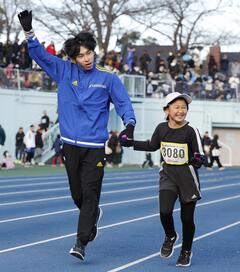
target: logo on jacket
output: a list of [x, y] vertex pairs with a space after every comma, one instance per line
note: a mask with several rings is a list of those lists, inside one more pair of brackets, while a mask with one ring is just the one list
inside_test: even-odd
[[78, 81], [76, 80], [72, 82], [72, 85], [77, 86], [78, 86]]
[[97, 167], [103, 167], [103, 165], [101, 161], [100, 160], [97, 164]]
[[100, 84], [91, 84], [90, 83], [89, 88], [102, 88], [106, 89], [108, 87], [106, 85]]

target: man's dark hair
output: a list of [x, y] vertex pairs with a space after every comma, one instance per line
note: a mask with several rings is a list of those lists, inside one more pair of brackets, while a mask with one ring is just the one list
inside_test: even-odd
[[80, 46], [82, 46], [92, 51], [94, 51], [95, 48], [97, 44], [93, 34], [89, 32], [83, 31], [81, 31], [81, 32], [74, 37], [75, 38], [69, 38], [69, 39], [65, 41], [63, 48], [65, 52], [71, 59], [75, 59], [78, 55], [79, 54]]

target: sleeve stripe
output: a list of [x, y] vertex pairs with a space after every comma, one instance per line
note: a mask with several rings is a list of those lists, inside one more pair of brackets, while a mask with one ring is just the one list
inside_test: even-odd
[[194, 127], [190, 124], [188, 124], [189, 126], [193, 128], [196, 135], [196, 137], [198, 145], [199, 153], [202, 155], [204, 155], [202, 144], [198, 129]]

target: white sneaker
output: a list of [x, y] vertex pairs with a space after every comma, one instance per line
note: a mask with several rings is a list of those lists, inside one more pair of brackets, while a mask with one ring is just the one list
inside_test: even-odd
[[221, 171], [225, 169], [224, 167], [220, 167], [219, 170]]

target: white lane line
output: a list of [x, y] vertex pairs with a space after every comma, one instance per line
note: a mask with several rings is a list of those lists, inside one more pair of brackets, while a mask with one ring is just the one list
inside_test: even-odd
[[33, 190], [17, 191], [14, 192], [0, 193], [0, 196], [15, 195], [23, 194], [34, 193], [44, 192], [59, 191], [66, 190], [69, 188], [67, 187], [58, 187], [60, 188], [49, 189]]
[[[126, 181], [121, 181], [115, 182], [117, 181], [111, 182], [105, 182], [105, 179], [103, 182], [102, 186], [106, 187], [107, 186], [114, 186], [130, 184], [146, 183], [155, 182], [155, 183], [159, 183], [159, 181], [158, 177], [152, 177], [151, 179], [148, 175], [147, 180], [145, 177], [144, 179], [142, 175], [140, 176], [142, 177], [136, 180]], [[0, 185], [0, 189], [12, 188], [29, 187], [40, 186], [45, 185], [64, 184], [68, 183], [67, 179], [63, 181], [44, 182], [32, 183], [19, 184], [13, 185]], [[217, 182], [221, 182], [226, 181], [226, 178], [224, 177], [220, 177], [218, 178], [210, 179], [206, 179], [201, 181], [201, 184]], [[239, 176], [236, 176], [228, 177], [228, 182], [231, 178], [232, 179], [240, 178], [240, 174]], [[115, 180], [115, 178], [110, 179], [113, 180]]]
[[[58, 240], [72, 236], [75, 236], [76, 234], [77, 233], [73, 233], [65, 235], [64, 235], [48, 239], [35, 242], [18, 246], [1, 250], [0, 249], [0, 254], [8, 252], [13, 251], [24, 248], [30, 247], [36, 245]], [[141, 217], [136, 218], [129, 220], [123, 221], [116, 223], [111, 224], [104, 226], [98, 228], [100, 229], [105, 229], [109, 228], [126, 224], [139, 221], [144, 220], [155, 217], [159, 217], [159, 213], [154, 213], [156, 214], [153, 214]], [[219, 199], [207, 202], [202, 203], [198, 205], [197, 206], [197, 207], [201, 206], [205, 206], [213, 204], [227, 201], [239, 198], [240, 196], [240, 195], [237, 196]], [[174, 212], [180, 211], [180, 208], [176, 209], [174, 209]]]
[[[3, 220], [0, 221], [0, 224], [5, 223], [17, 221], [36, 218], [47, 216], [56, 215], [64, 213], [69, 213], [74, 212], [79, 210], [76, 208], [73, 209], [70, 209], [58, 211], [46, 213], [39, 214], [28, 216]], [[105, 206], [109, 206], [123, 204], [127, 204], [135, 202], [150, 200], [157, 198], [156, 196], [150, 196], [152, 197], [147, 197], [134, 199], [121, 201], [105, 203], [98, 206], [104, 207]]]
[[[14, 192], [0, 193], [0, 196], [13, 195], [25, 194], [34, 193], [45, 192], [60, 191], [65, 190], [69, 190], [69, 189], [68, 185], [67, 187], [62, 187], [50, 189], [31, 190], [19, 191]], [[144, 190], [151, 189], [159, 186], [157, 185], [153, 185], [155, 186], [146, 186], [128, 189], [123, 189], [108, 191], [103, 192], [100, 194], [107, 194], [118, 193], [132, 191]]]
[[[101, 185], [105, 187], [107, 186], [111, 186], [113, 185], [115, 186], [120, 185], [133, 184], [144, 183], [148, 183], [153, 182], [157, 183], [159, 182], [155, 180], [157, 179], [142, 179], [141, 177], [141, 179], [129, 181], [112, 182], [104, 183]], [[45, 185], [59, 184], [68, 183], [67, 181], [59, 181], [55, 182], [44, 182], [40, 183], [26, 184], [8, 185], [0, 186], [0, 189], [13, 188], [25, 187], [29, 187]]]
[[[140, 172], [135, 171], [134, 173], [128, 172], [109, 173], [105, 174], [104, 179], [104, 181], [109, 180], [116, 179], [114, 180], [124, 179], [128, 179], [139, 178], [139, 174], [143, 179], [143, 177], [150, 178], [148, 177], [154, 178], [154, 177], [158, 179], [158, 172], [155, 171], [151, 172], [153, 171], [146, 172], [145, 170], [142, 174], [141, 170], [137, 170]], [[58, 176], [38, 176], [30, 177], [10, 178], [11, 179], [5, 178], [6, 179], [1, 178], [0, 180], [0, 184], [3, 183], [18, 182], [27, 181], [31, 182], [32, 181], [36, 181], [49, 180], [47, 181], [56, 180], [66, 180], [67, 182], [67, 176], [65, 175], [60, 175]], [[202, 179], [206, 177], [214, 177], [214, 178], [213, 180], [217, 181], [221, 180], [225, 180], [226, 178], [227, 177], [223, 176], [223, 172], [220, 173], [213, 171], [215, 172], [206, 172], [202, 172], [198, 175], [200, 175], [200, 179]], [[228, 179], [239, 178], [240, 176], [239, 174], [231, 176], [228, 176]], [[236, 173], [236, 171], [227, 171], [228, 175], [231, 173]], [[219, 174], [221, 176], [216, 178], [217, 177], [215, 176]], [[133, 175], [128, 175], [131, 174]]]
[[[33, 193], [48, 192], [56, 191], [69, 190], [69, 188], [67, 185], [66, 187], [62, 187], [49, 189], [31, 190], [18, 191], [12, 192], [0, 193], [0, 196], [14, 195], [25, 194]], [[134, 188], [126, 189], [122, 189], [109, 191], [105, 191], [100, 194], [108, 194], [117, 193], [134, 191], [151, 189], [154, 188], [159, 187], [159, 185], [155, 185], [151, 186], [146, 186]], [[223, 188], [227, 187], [240, 185], [240, 183], [231, 183], [233, 184], [229, 184], [217, 186], [212, 187], [213, 189], [218, 188]], [[203, 191], [202, 189], [201, 191]]]
[[47, 176], [43, 177], [39, 176], [37, 177], [26, 177], [22, 178], [8, 179], [0, 179], [0, 183], [18, 182], [28, 181], [43, 180], [52, 180], [67, 179], [67, 177], [65, 176], [51, 176], [45, 177]]
[[[27, 216], [2, 220], [1, 219], [0, 224], [7, 223], [11, 222], [24, 220], [42, 217], [56, 215], [65, 213], [69, 213], [78, 211], [77, 207], [72, 209], [69, 209], [52, 212], [46, 213], [38, 214]], [[100, 205], [101, 207], [117, 205], [122, 204], [126, 204], [143, 201], [150, 200], [158, 198], [158, 196], [149, 196], [151, 197], [138, 198], [136, 199], [126, 200], [114, 202], [105, 203]], [[240, 195], [235, 195], [237, 196], [233, 196], [226, 198], [224, 198], [224, 202], [225, 201], [240, 198]], [[214, 201], [205, 202], [208, 204], [213, 204], [219, 202], [219, 200], [212, 200]], [[202, 206], [206, 205], [205, 203], [201, 203], [196, 206]], [[174, 212], [179, 211], [179, 207], [178, 209], [174, 209]], [[221, 201], [222, 203], [223, 199], [220, 199], [220, 203]]]
[[[15, 182], [30, 181], [30, 182], [33, 181], [50, 180], [54, 180], [58, 179], [63, 180], [61, 179], [67, 180], [67, 176], [55, 176], [43, 177], [39, 176], [37, 177], [30, 177], [11, 179], [0, 179], [0, 184], [3, 183]], [[139, 174], [135, 173], [132, 174], [134, 175], [125, 175], [125, 173], [123, 173], [114, 175], [113, 174], [109, 175], [104, 174], [104, 180], [108, 180], [117, 179], [115, 180], [124, 179], [129, 179], [138, 178], [139, 176]], [[151, 172], [153, 173], [148, 173], [140, 174], [142, 178], [143, 177], [147, 177], [156, 176], [156, 172]]]
[[[0, 207], [3, 206], [13, 205], [26, 204], [38, 202], [44, 201], [48, 201], [64, 199], [68, 199], [72, 198], [68, 195], [65, 196], [55, 197], [36, 199], [37, 200], [28, 200], [24, 201], [10, 202], [2, 203], [1, 202]], [[240, 184], [240, 183], [230, 183], [232, 184], [221, 185], [204, 188], [201, 189], [202, 193], [204, 191], [208, 191], [218, 189], [226, 188], [230, 187], [239, 186]], [[101, 194], [117, 193], [121, 192], [125, 192], [129, 190], [131, 191], [135, 190], [139, 190], [137, 189], [123, 189], [126, 191], [119, 191], [121, 190], [103, 192]], [[150, 186], [153, 187], [159, 187], [157, 186]]]
[[49, 198], [43, 198], [31, 200], [20, 201], [12, 202], [1, 203], [0, 206], [0, 207], [2, 206], [15, 205], [26, 204], [40, 202], [47, 201], [51, 201], [64, 199], [68, 199], [72, 198], [68, 195], [64, 195], [66, 196], [53, 197]]
[[43, 185], [47, 185], [62, 184], [67, 182], [65, 181], [56, 181], [52, 182], [48, 182], [34, 183], [24, 184], [10, 185], [6, 185], [0, 186], [0, 189], [12, 188], [27, 187], [39, 186]]
[[[138, 264], [148, 260], [156, 257], [159, 256], [159, 251], [157, 252], [152, 254], [136, 260], [128, 263], [119, 267], [106, 271], [109, 272], [116, 272], [121, 271], [130, 267]], [[233, 223], [225, 226], [206, 233], [197, 237], [193, 240], [194, 242], [213, 235], [217, 233], [221, 232], [225, 230], [236, 226], [240, 224], [240, 221], [237, 221]], [[182, 244], [181, 243], [173, 247], [175, 248], [173, 249], [180, 248]]]

